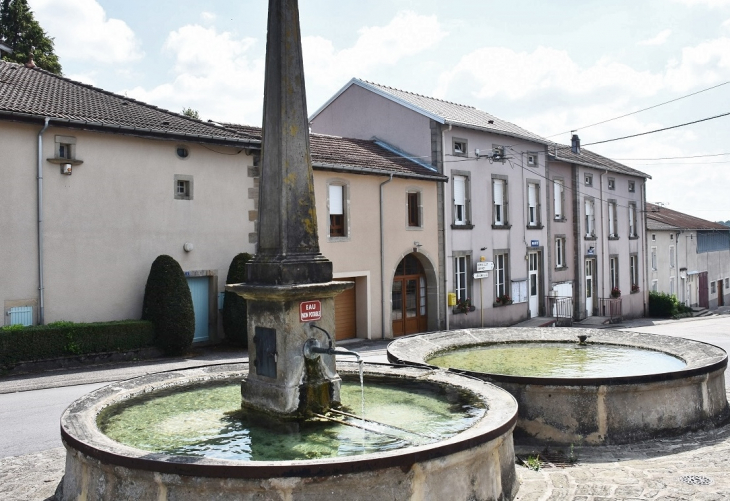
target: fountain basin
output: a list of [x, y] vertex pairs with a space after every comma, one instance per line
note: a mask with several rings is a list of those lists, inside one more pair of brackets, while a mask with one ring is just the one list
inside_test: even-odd
[[497, 328], [439, 332], [402, 338], [391, 343], [388, 348], [389, 361], [427, 367], [434, 356], [454, 350], [497, 344], [550, 342], [578, 344], [577, 335], [588, 335], [587, 350], [592, 345], [614, 345], [662, 352], [685, 361], [685, 367], [665, 372], [647, 372], [637, 375], [592, 377], [589, 373], [582, 377], [542, 377], [519, 375], [508, 375], [451, 368], [453, 372], [467, 374], [495, 384], [511, 393], [518, 402], [519, 408], [514, 438], [517, 443], [532, 444], [620, 444], [664, 436], [671, 436], [724, 423], [730, 413], [726, 396], [724, 375], [727, 365], [727, 354], [721, 348], [687, 339], [639, 333], [571, 328]]
[[[204, 499], [283, 500], [316, 499], [320, 500], [381, 499], [386, 500], [435, 499], [512, 499], [517, 491], [512, 433], [517, 417], [517, 404], [509, 394], [492, 385], [439, 370], [366, 365], [365, 380], [373, 377], [397, 381], [417, 379], [433, 385], [446, 386], [470, 393], [487, 408], [487, 412], [469, 428], [439, 442], [356, 456], [287, 461], [241, 461], [203, 457], [175, 456], [141, 450], [115, 442], [100, 431], [97, 424], [99, 413], [106, 408], [146, 393], [220, 381], [243, 379], [248, 371], [247, 364], [228, 364], [156, 374], [114, 384], [95, 391], [74, 402], [61, 417], [62, 438], [68, 453], [61, 499]], [[338, 364], [338, 372], [348, 378], [357, 374], [356, 364]]]

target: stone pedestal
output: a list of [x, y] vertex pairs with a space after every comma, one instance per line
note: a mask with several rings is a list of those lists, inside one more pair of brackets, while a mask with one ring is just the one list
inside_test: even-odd
[[[327, 346], [329, 342], [325, 333], [312, 327], [312, 323], [325, 330], [335, 339], [334, 296], [353, 286], [353, 282], [339, 282], [278, 286], [246, 284], [228, 285], [226, 289], [243, 297], [247, 302], [249, 361], [249, 374], [242, 386], [243, 406], [291, 418], [305, 417], [314, 413], [324, 412], [331, 407], [339, 405], [340, 379], [336, 371], [334, 355], [323, 354], [307, 359], [304, 355], [304, 345], [310, 339], [315, 338], [321, 346]], [[319, 300], [321, 316], [318, 320], [302, 320], [301, 303]]]

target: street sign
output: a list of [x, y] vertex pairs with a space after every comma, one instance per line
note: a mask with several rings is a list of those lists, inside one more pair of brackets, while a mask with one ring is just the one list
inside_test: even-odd
[[474, 279], [479, 279], [488, 278], [488, 273], [486, 272], [477, 272], [479, 273], [474, 273], [473, 276]]
[[531, 240], [531, 247], [539, 247], [539, 240]]
[[314, 300], [312, 301], [306, 301], [300, 303], [300, 322], [309, 322], [313, 321], [320, 320], [322, 315], [321, 306], [321, 300]]
[[492, 262], [488, 262], [484, 261], [486, 262], [477, 262], [476, 265], [476, 271], [479, 272], [489, 271], [494, 269], [494, 263]]

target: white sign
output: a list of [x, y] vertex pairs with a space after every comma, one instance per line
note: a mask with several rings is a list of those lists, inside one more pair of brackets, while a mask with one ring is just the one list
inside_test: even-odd
[[490, 271], [494, 269], [494, 263], [492, 262], [477, 262], [476, 264], [476, 268], [477, 272], [479, 272]]
[[473, 276], [474, 279], [479, 279], [488, 278], [488, 273], [486, 272], [481, 272], [477, 273], [474, 273]]

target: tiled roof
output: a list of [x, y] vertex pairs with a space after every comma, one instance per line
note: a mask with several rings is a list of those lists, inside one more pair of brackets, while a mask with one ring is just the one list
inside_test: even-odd
[[679, 229], [692, 230], [717, 230], [730, 231], [730, 228], [722, 224], [709, 221], [669, 209], [665, 207], [649, 203], [646, 203], [647, 228], [653, 230]]
[[[319, 134], [310, 134], [310, 141], [312, 164], [315, 169], [342, 171], [369, 174], [393, 175], [397, 177], [418, 178], [446, 181], [447, 177], [439, 174], [434, 170], [399, 153], [376, 141], [346, 138]], [[234, 124], [222, 124], [230, 129], [256, 139], [261, 139], [261, 128]]]
[[36, 68], [27, 68], [23, 65], [0, 60], [0, 117], [9, 117], [13, 119], [42, 119], [47, 116], [54, 122], [65, 122], [73, 126], [129, 133], [167, 137], [179, 137], [206, 142], [217, 142], [239, 144], [249, 142], [246, 138], [225, 128], [168, 111]]
[[571, 147], [557, 143], [552, 143], [548, 148], [548, 155], [556, 160], [583, 165], [600, 169], [605, 169], [609, 171], [645, 178], [651, 179], [650, 175], [619, 163], [606, 157], [597, 154], [584, 148], [580, 148], [580, 154], [573, 153]]
[[443, 124], [452, 125], [491, 132], [502, 135], [525, 139], [547, 145], [549, 141], [516, 125], [473, 107], [425, 96], [354, 78], [310, 117], [310, 121], [341, 94], [352, 85], [357, 85], [429, 117]]

